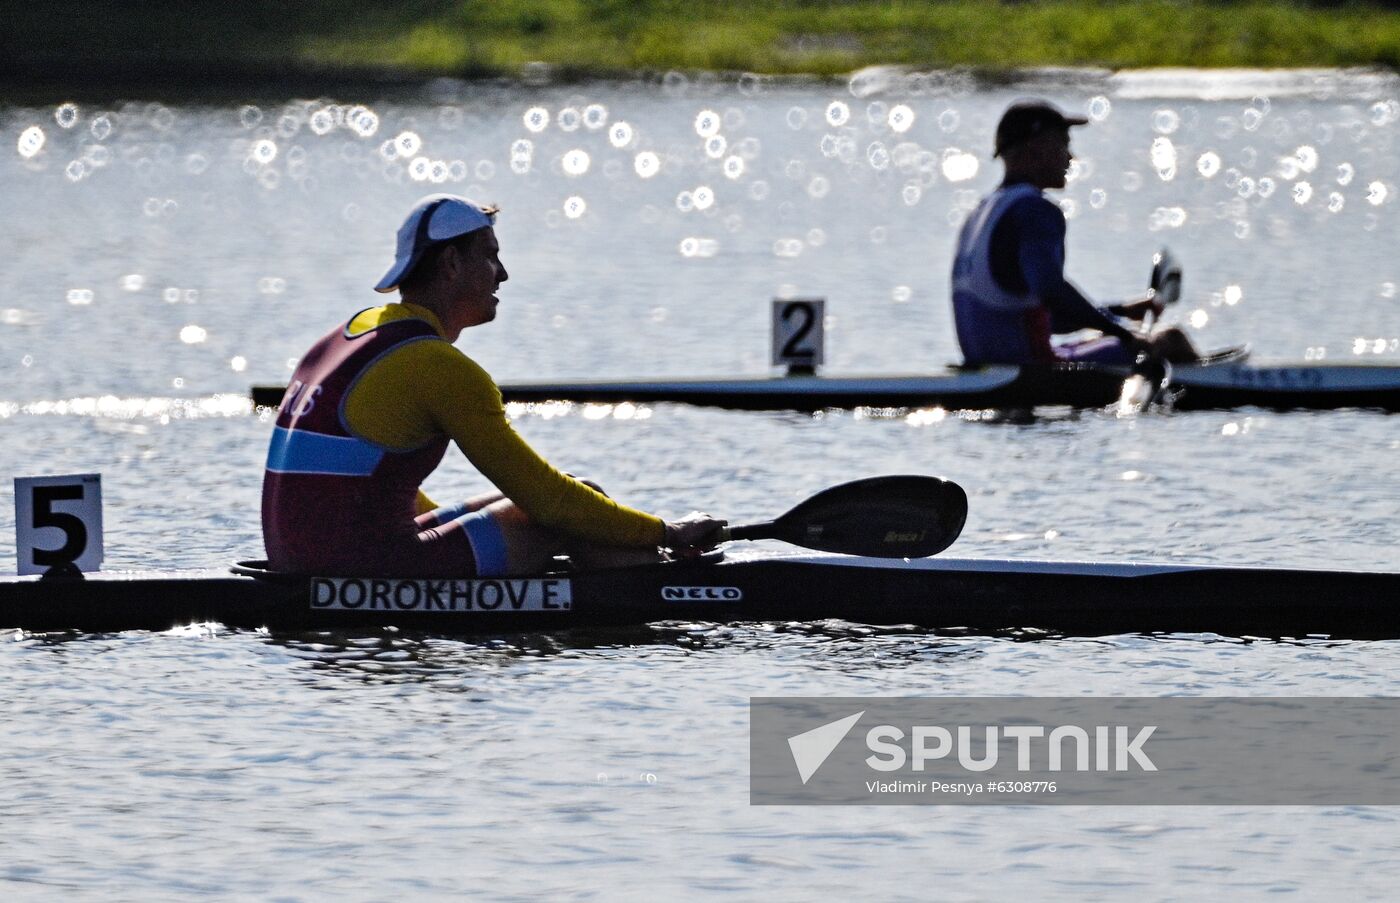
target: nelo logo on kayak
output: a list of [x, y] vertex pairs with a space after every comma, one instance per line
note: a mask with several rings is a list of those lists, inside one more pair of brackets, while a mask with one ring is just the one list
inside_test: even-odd
[[1323, 373], [1316, 368], [1304, 367], [1270, 368], [1254, 368], [1236, 367], [1224, 374], [1232, 385], [1254, 388], [1293, 390], [1317, 390], [1322, 388], [1325, 380]]
[[664, 586], [661, 590], [661, 598], [666, 601], [711, 601], [736, 602], [743, 600], [743, 593], [740, 588], [732, 586]]
[[312, 578], [310, 601], [312, 609], [405, 612], [534, 612], [567, 611], [572, 607], [571, 582], [562, 578], [534, 579], [484, 579]]
[[912, 531], [904, 532], [891, 530], [886, 533], [883, 542], [893, 544], [918, 543], [923, 541], [927, 535], [927, 531]]

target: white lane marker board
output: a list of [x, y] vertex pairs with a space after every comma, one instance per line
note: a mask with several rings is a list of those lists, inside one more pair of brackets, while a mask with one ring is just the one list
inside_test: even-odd
[[774, 299], [772, 303], [772, 365], [811, 370], [824, 363], [824, 344], [825, 298], [795, 298], [791, 299]]
[[100, 474], [75, 474], [71, 475], [15, 478], [17, 559], [19, 575], [42, 574], [56, 566], [71, 564], [84, 572], [99, 571], [103, 558], [103, 537]]

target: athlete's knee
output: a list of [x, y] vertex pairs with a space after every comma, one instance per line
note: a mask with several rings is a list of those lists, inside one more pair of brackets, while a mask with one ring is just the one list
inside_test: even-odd
[[525, 511], [508, 498], [502, 497], [486, 506], [485, 510], [500, 523], [507, 526], [530, 525], [534, 522]]
[[526, 522], [501, 523], [509, 569], [512, 574], [538, 573], [551, 569], [555, 557], [565, 553], [564, 543], [555, 532]]
[[1187, 336], [1179, 329], [1171, 328], [1153, 337], [1152, 343], [1155, 351], [1172, 363], [1184, 363], [1198, 360], [1198, 354]]

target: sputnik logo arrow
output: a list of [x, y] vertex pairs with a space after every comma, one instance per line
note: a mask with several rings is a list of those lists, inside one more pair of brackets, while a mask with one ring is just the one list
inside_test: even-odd
[[810, 778], [821, 766], [864, 714], [862, 711], [788, 738], [788, 744], [804, 786]]

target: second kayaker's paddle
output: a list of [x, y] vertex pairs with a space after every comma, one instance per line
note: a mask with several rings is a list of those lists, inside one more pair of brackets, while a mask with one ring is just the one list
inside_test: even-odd
[[725, 539], [743, 540], [774, 539], [813, 550], [887, 558], [924, 557], [934, 555], [950, 546], [962, 531], [968, 510], [966, 493], [957, 483], [933, 477], [904, 475], [869, 478], [842, 484], [817, 493], [774, 521], [728, 528]]
[[1153, 255], [1153, 269], [1150, 277], [1149, 288], [1152, 297], [1164, 307], [1175, 304], [1181, 296], [1183, 269], [1168, 249], [1164, 247]]
[[[1138, 355], [1120, 392], [1116, 411], [1121, 415], [1138, 412], [1154, 401], [1167, 387], [1171, 378], [1171, 366], [1165, 358], [1146, 353]], [[1153, 299], [1163, 308], [1176, 303], [1181, 296], [1182, 268], [1168, 249], [1163, 247], [1153, 257], [1153, 267], [1150, 278], [1148, 297]], [[1143, 318], [1141, 332], [1150, 339], [1156, 318], [1155, 313], [1150, 311]]]

